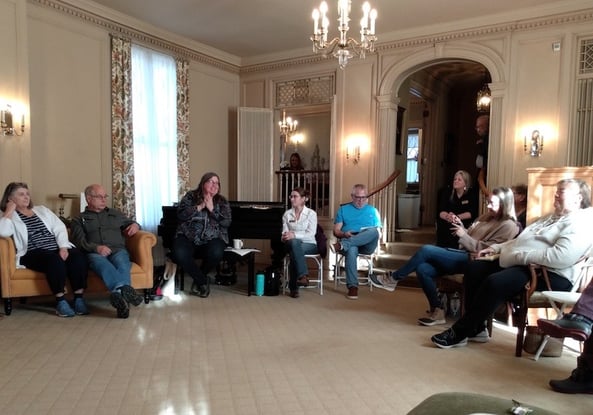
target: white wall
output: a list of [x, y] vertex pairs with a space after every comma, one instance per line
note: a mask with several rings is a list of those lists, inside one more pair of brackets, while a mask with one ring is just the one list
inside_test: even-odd
[[[110, 77], [110, 36], [107, 28], [55, 10], [29, 3], [24, 0], [0, 0], [0, 32], [3, 36], [3, 53], [10, 57], [0, 65], [0, 92], [7, 95], [6, 99], [22, 99], [32, 113], [24, 137], [0, 137], [0, 186], [4, 187], [8, 181], [21, 180], [29, 183], [36, 203], [46, 205], [57, 212], [59, 206], [58, 193], [78, 193], [90, 182], [102, 182], [109, 189], [111, 184]], [[239, 103], [239, 75], [200, 62], [190, 61], [190, 173], [192, 186], [196, 185], [205, 171], [216, 171], [223, 181], [222, 192], [226, 195], [230, 175], [229, 156], [230, 116]]]

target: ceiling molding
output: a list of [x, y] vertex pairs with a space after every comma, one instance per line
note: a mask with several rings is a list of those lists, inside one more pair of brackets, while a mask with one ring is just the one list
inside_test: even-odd
[[69, 15], [76, 18], [103, 28], [112, 34], [117, 34], [148, 46], [165, 51], [171, 52], [174, 56], [184, 58], [211, 66], [235, 74], [239, 74], [239, 66], [237, 66], [187, 47], [182, 46], [176, 43], [131, 27], [75, 6], [64, 3], [58, 0], [28, 0], [32, 3], [38, 4], [43, 7], [50, 8], [60, 13]]
[[[177, 43], [118, 22], [85, 9], [68, 4], [59, 0], [27, 0], [30, 2], [85, 21], [104, 28], [111, 33], [115, 33], [152, 47], [170, 52], [176, 56], [186, 58], [201, 63], [235, 74], [243, 74], [284, 70], [296, 66], [305, 65], [320, 64], [328, 61], [322, 55], [313, 55], [284, 59], [249, 65], [237, 65], [214, 57], [187, 46], [183, 46]], [[427, 45], [432, 45], [444, 42], [463, 39], [467, 40], [504, 33], [533, 30], [548, 26], [593, 22], [593, 8], [580, 11], [517, 21], [475, 28], [404, 39], [376, 44], [377, 52]]]

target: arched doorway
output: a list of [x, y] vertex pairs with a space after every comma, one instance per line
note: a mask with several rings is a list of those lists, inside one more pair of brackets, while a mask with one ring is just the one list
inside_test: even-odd
[[[380, 83], [378, 98], [378, 145], [384, 148], [394, 149], [393, 154], [389, 151], [381, 153], [376, 174], [380, 177], [385, 177], [402, 163], [403, 155], [397, 155], [394, 142], [397, 133], [398, 109], [412, 91], [420, 85], [429, 85], [422, 94], [423, 111], [428, 111], [426, 132], [424, 130], [424, 140], [432, 140], [423, 153], [421, 163], [427, 159], [438, 160], [444, 157], [446, 144], [444, 138], [438, 141], [437, 136], [444, 137], [444, 132], [437, 129], [446, 127], [447, 106], [452, 106], [447, 100], [447, 95], [438, 89], [439, 82], [433, 81], [424, 72], [425, 82], [414, 81], [412, 75], [431, 67], [440, 68], [440, 65], [458, 62], [470, 62], [480, 68], [485, 68], [491, 79], [490, 88], [493, 92], [490, 115], [490, 137], [500, 137], [502, 105], [504, 94], [504, 71], [501, 59], [492, 50], [479, 45], [473, 45], [469, 48], [465, 47], [445, 46], [439, 49], [439, 57], [435, 58], [434, 50], [426, 50], [397, 61], [385, 74]], [[425, 167], [422, 174], [422, 184], [419, 189], [422, 194], [422, 224], [434, 223], [437, 195], [437, 189], [449, 180], [446, 166], [450, 164], [452, 170], [454, 162], [443, 164], [436, 162], [429, 167]], [[501, 156], [499, 140], [490, 140], [488, 157], [490, 164], [495, 166]], [[472, 152], [465, 163], [471, 163], [471, 159], [475, 159], [475, 147], [472, 143], [471, 150], [461, 146], [455, 150], [463, 154]], [[398, 192], [404, 192], [406, 186], [404, 180], [398, 180]], [[495, 182], [499, 173], [490, 168], [488, 182], [494, 177]], [[476, 85], [484, 73], [482, 69], [477, 75]], [[473, 129], [475, 119], [468, 123], [468, 128]], [[474, 95], [479, 88], [471, 91]]]
[[476, 157], [481, 151], [475, 129], [476, 118], [480, 115], [476, 106], [476, 95], [483, 85], [485, 76], [490, 77], [483, 64], [467, 60], [451, 60], [430, 65], [411, 74], [402, 84], [397, 94], [400, 99], [399, 107], [407, 109], [398, 113], [403, 116], [402, 124], [403, 135], [398, 152], [402, 155], [396, 158], [396, 168], [405, 173], [405, 189], [400, 186], [400, 191], [420, 194], [421, 223], [425, 225], [432, 225], [436, 216], [437, 202], [433, 195], [439, 194], [439, 190], [449, 185], [455, 172], [459, 170], [465, 170], [469, 172], [473, 180], [476, 198], [478, 194], [477, 180], [479, 169], [476, 165]]

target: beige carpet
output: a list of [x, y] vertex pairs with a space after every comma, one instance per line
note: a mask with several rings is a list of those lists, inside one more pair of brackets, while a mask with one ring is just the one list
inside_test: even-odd
[[297, 300], [286, 297], [247, 297], [241, 290], [241, 281], [237, 287], [213, 287], [211, 297], [204, 299], [183, 295], [133, 309], [128, 320], [115, 319], [113, 310], [103, 296], [89, 298], [91, 316], [60, 319], [53, 314], [53, 304], [46, 299], [23, 306], [16, 302], [13, 314], [0, 319], [0, 413], [7, 414], [254, 414], [404, 414], [430, 394], [446, 391], [461, 391], [481, 393], [528, 402], [568, 415], [593, 413], [593, 396], [556, 394], [547, 387], [548, 379], [566, 377], [575, 365], [575, 355], [565, 351], [562, 358], [541, 358], [537, 363], [528, 356], [514, 358], [514, 336], [497, 329], [489, 344], [471, 344], [464, 348], [441, 350], [434, 347], [428, 338], [444, 327], [427, 328], [416, 325], [416, 318], [423, 314], [426, 306], [422, 293], [418, 289], [402, 288], [393, 293], [361, 287], [359, 301], [346, 300], [343, 286], [337, 291], [327, 282], [325, 296], [308, 289]]

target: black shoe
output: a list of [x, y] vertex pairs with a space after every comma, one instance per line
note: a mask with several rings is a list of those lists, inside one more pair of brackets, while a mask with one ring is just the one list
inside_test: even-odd
[[112, 292], [110, 296], [110, 303], [117, 311], [117, 318], [125, 319], [129, 317], [129, 308], [127, 303], [124, 298], [120, 292]]
[[467, 346], [468, 337], [463, 338], [459, 338], [456, 334], [452, 327], [439, 334], [431, 336], [431, 340], [437, 347], [445, 349], [456, 347]]
[[567, 313], [560, 319], [555, 320], [539, 319], [538, 322], [538, 326], [544, 333], [557, 338], [569, 337], [581, 341], [587, 340], [591, 334], [592, 330], [593, 321], [581, 315], [572, 313]]
[[192, 284], [190, 291], [190, 295], [198, 296], [199, 297], [204, 298], [208, 297], [210, 293], [210, 289], [209, 284], [198, 285], [195, 281]]
[[138, 294], [134, 288], [128, 285], [125, 285], [121, 287], [120, 288], [122, 295], [127, 302], [135, 306], [138, 306], [143, 300], [142, 296]]
[[298, 289], [294, 290], [290, 290], [290, 297], [293, 298], [297, 298], [299, 297], [299, 293]]
[[554, 391], [562, 393], [573, 394], [593, 394], [593, 371], [587, 368], [582, 368], [576, 367], [569, 378], [562, 380], [550, 380], [549, 384]]

